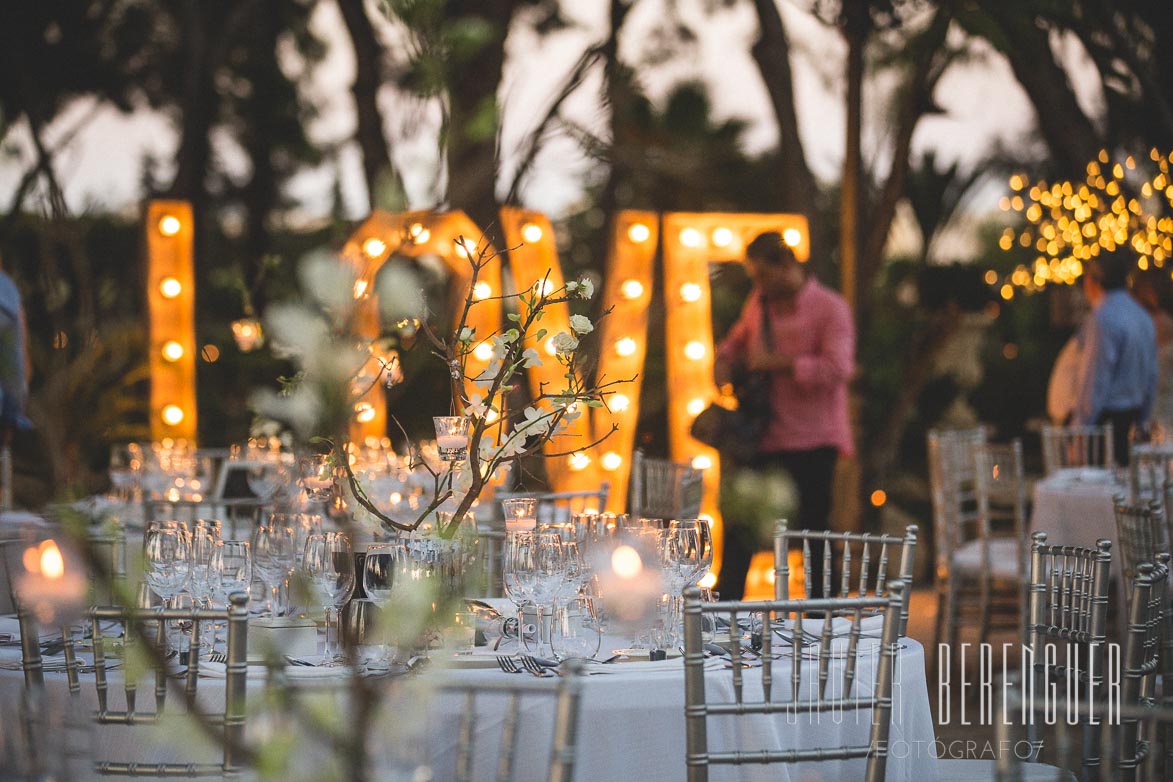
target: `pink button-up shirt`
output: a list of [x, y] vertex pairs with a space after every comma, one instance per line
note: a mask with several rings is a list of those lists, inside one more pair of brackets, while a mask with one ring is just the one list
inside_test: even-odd
[[[848, 417], [848, 383], [854, 372], [855, 331], [849, 307], [843, 297], [809, 277], [790, 304], [774, 301], [769, 308], [772, 353], [793, 357], [793, 373], [774, 372], [771, 383], [771, 420], [758, 447], [760, 453], [834, 446], [844, 455], [855, 453]], [[746, 360], [751, 345], [765, 346], [761, 339], [763, 301], [760, 293], [756, 288], [746, 301], [739, 318], [717, 350], [717, 359], [735, 365]]]

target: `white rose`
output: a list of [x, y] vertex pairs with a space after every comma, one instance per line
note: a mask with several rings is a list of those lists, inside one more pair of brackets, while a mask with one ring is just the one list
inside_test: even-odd
[[579, 344], [578, 339], [566, 332], [559, 332], [552, 338], [552, 342], [558, 354], [566, 355], [571, 353], [576, 350]]
[[584, 278], [579, 281], [578, 295], [583, 299], [588, 300], [593, 297], [594, 289], [594, 283], [588, 278]]
[[570, 328], [578, 335], [584, 335], [593, 332], [593, 325], [587, 317], [575, 314], [570, 316]]

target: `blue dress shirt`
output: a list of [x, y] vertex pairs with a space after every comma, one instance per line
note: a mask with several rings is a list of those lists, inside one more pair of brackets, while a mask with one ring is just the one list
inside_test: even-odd
[[1116, 412], [1139, 408], [1141, 421], [1147, 421], [1150, 416], [1158, 381], [1157, 352], [1155, 329], [1150, 315], [1123, 288], [1106, 292], [1103, 299], [1085, 323], [1081, 341], [1083, 346], [1079, 393], [1074, 422], [1086, 425], [1096, 424], [1105, 411]]

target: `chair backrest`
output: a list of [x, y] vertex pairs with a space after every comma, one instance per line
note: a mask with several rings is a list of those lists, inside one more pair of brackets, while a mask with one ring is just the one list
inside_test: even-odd
[[[581, 696], [582, 665], [577, 660], [568, 660], [561, 668], [561, 676], [553, 679], [516, 678], [508, 677], [497, 680], [481, 680], [471, 683], [465, 677], [439, 680], [435, 686], [438, 691], [463, 694], [465, 702], [461, 711], [457, 736], [459, 749], [453, 778], [455, 782], [470, 782], [475, 777], [489, 777], [487, 773], [476, 774], [475, 764], [478, 757], [491, 758], [496, 766], [495, 779], [506, 782], [523, 770], [528, 778], [534, 776], [533, 754], [527, 751], [519, 768], [515, 761], [520, 733], [519, 727], [524, 696], [553, 698], [555, 705], [554, 731], [546, 782], [573, 782]], [[477, 752], [477, 700], [479, 696], [508, 696], [503, 719], [499, 752]]]
[[1170, 552], [1168, 534], [1162, 504], [1156, 501], [1144, 502], [1140, 504], [1129, 504], [1122, 494], [1113, 498], [1120, 562], [1124, 578], [1129, 581], [1135, 578], [1142, 563], [1156, 563], [1159, 554]]
[[1042, 431], [1042, 448], [1045, 474], [1049, 475], [1062, 468], [1091, 466], [1111, 468], [1115, 466], [1113, 450], [1113, 426], [1109, 423], [1098, 426], [1062, 426], [1044, 425]]
[[629, 502], [630, 515], [634, 518], [685, 519], [695, 518], [699, 515], [703, 497], [703, 473], [689, 464], [648, 457], [637, 449], [633, 454]]
[[[707, 782], [710, 765], [778, 764], [866, 758], [866, 781], [881, 782], [885, 775], [893, 701], [895, 663], [899, 648], [900, 615], [904, 601], [904, 584], [898, 580], [889, 584], [889, 595], [880, 597], [773, 601], [703, 603], [700, 590], [692, 587], [684, 592], [686, 759], [689, 782]], [[867, 745], [726, 751], [709, 751], [707, 721], [710, 716], [783, 714], [795, 719], [800, 714], [871, 711], [871, 730]], [[733, 701], [714, 702], [708, 699], [702, 626], [706, 614], [725, 618], [729, 629], [727, 646], [732, 660], [740, 662], [743, 652], [742, 621], [757, 613], [762, 617], [754, 637], [761, 637], [761, 700], [748, 700], [741, 664], [731, 666]], [[851, 616], [849, 626], [836, 634], [831, 621], [821, 621], [817, 649], [806, 646], [802, 616], [814, 612]], [[884, 611], [883, 630], [878, 649], [872, 639], [861, 639], [861, 623], [866, 612]], [[789, 651], [790, 670], [775, 675], [775, 632]], [[877, 651], [874, 681], [858, 686], [858, 673], [868, 667]], [[778, 616], [793, 615], [795, 622], [782, 624]], [[822, 733], [835, 737], [834, 730]]]
[[[187, 650], [188, 664], [182, 693], [187, 712], [206, 724], [222, 741], [222, 763], [142, 763], [132, 760], [96, 760], [95, 773], [109, 776], [192, 776], [213, 777], [237, 772], [242, 765], [246, 708], [246, 693], [248, 596], [242, 593], [234, 593], [226, 610], [99, 607], [89, 608], [86, 633], [92, 643], [92, 665], [98, 705], [93, 719], [100, 725], [156, 725], [164, 713], [168, 684], [165, 642], [167, 622], [190, 622], [190, 642]], [[205, 714], [197, 700], [200, 624], [218, 621], [227, 623], [227, 654], [224, 713], [216, 716]], [[109, 622], [116, 622], [123, 632], [121, 657], [142, 656], [155, 671], [154, 710], [140, 709], [137, 676], [125, 676], [123, 687], [124, 710], [111, 708], [109, 694], [111, 661], [107, 658], [106, 639]], [[69, 689], [74, 695], [80, 692], [79, 665], [74, 634], [67, 629], [63, 640]], [[41, 675], [39, 651], [33, 664]]]
[[[1032, 537], [1028, 619], [1026, 645], [1032, 656], [1029, 685], [1041, 691], [1048, 683], [1061, 683], [1068, 679], [1077, 688], [1103, 691], [1110, 581], [1111, 541], [1100, 539], [1095, 549], [1079, 547], [1047, 545], [1045, 533], [1037, 532]], [[1087, 768], [1099, 767], [1099, 755], [1090, 754], [1083, 759]], [[1036, 741], [1040, 725], [1032, 722], [1027, 729], [1032, 742]], [[1048, 646], [1054, 646], [1053, 654], [1046, 653]]]
[[1135, 501], [1148, 500], [1164, 501], [1167, 488], [1173, 480], [1173, 448], [1150, 445], [1136, 445], [1130, 450], [1129, 481], [1131, 496]]
[[[1018, 437], [1006, 443], [984, 443], [977, 453], [978, 465], [979, 491], [984, 493], [989, 521], [993, 527], [1002, 522], [1009, 528], [1004, 531], [1021, 539], [1025, 539], [1027, 490], [1024, 473], [1022, 441]], [[997, 529], [986, 530], [997, 535]]]
[[[803, 573], [809, 596], [813, 562], [822, 561], [822, 594], [842, 597], [886, 597], [891, 583], [899, 578], [904, 584], [904, 603], [901, 610], [900, 636], [905, 635], [909, 613], [908, 601], [911, 593], [918, 529], [917, 525], [908, 525], [903, 536], [867, 533], [790, 530], [786, 519], [777, 522], [774, 539], [775, 574], [774, 587], [776, 600], [790, 600], [790, 551], [801, 551]], [[832, 563], [837, 558], [839, 565], [839, 574], [832, 573]], [[886, 609], [882, 608], [874, 612], [879, 613]]]
[[538, 523], [569, 523], [573, 515], [587, 513], [600, 513], [605, 507], [609, 492], [609, 482], [603, 482], [597, 490], [573, 491], [548, 493], [498, 492], [495, 496], [496, 501], [524, 497], [532, 497], [538, 500], [537, 519]]
[[[1151, 703], [1140, 705], [1123, 701], [1109, 704], [1107, 699], [1068, 699], [1061, 688], [1053, 698], [1031, 698], [1015, 674], [1007, 683], [996, 688], [1003, 701], [994, 707], [1000, 718], [996, 721], [994, 742], [999, 749], [996, 765], [995, 782], [1069, 782], [1075, 778], [1090, 782], [1120, 782], [1124, 780], [1167, 780], [1173, 767], [1173, 750], [1167, 738], [1173, 734], [1173, 709], [1166, 705], [1156, 707]], [[1080, 769], [1086, 755], [1111, 758], [1118, 749], [1124, 747], [1120, 730], [1112, 728], [1117, 720], [1119, 725], [1136, 724], [1141, 735], [1167, 737], [1161, 742], [1140, 746], [1140, 756], [1104, 763], [1096, 769]], [[1048, 723], [1048, 741], [1041, 747], [1029, 747], [1023, 736], [1031, 723]], [[1050, 765], [1034, 762], [1041, 759]]]
[[934, 545], [939, 573], [948, 567], [952, 552], [966, 540], [979, 536], [976, 527], [982, 517], [979, 511], [978, 454], [987, 441], [987, 433], [984, 427], [960, 430], [931, 430], [927, 436], [928, 460], [933, 508]]
[[[1163, 653], [1162, 642], [1166, 635], [1169, 609], [1168, 599], [1169, 555], [1164, 552], [1157, 561], [1140, 564], [1135, 577], [1131, 580], [1129, 620], [1124, 647], [1124, 663], [1122, 669], [1121, 702], [1139, 707], [1149, 703], [1154, 696]], [[1128, 782], [1136, 779], [1150, 745], [1156, 745], [1157, 736], [1142, 731], [1139, 717], [1131, 716], [1120, 720], [1120, 755], [1116, 763], [1122, 778]]]

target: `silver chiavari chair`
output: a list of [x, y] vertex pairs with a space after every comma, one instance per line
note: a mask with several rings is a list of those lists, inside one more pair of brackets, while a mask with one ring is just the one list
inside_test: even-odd
[[[1072, 689], [1081, 692], [1103, 692], [1110, 588], [1111, 540], [1100, 539], [1095, 549], [1079, 547], [1047, 545], [1045, 533], [1037, 532], [1032, 536], [1029, 599], [1029, 614], [1026, 641], [1029, 658], [1028, 684], [1040, 699], [1048, 683], [1056, 683], [1060, 690], [1070, 683]], [[1087, 724], [1086, 751], [1082, 762], [1088, 773], [1098, 773], [1100, 761], [1095, 738], [1097, 726]], [[1029, 740], [1037, 745], [1040, 725], [1032, 722], [1028, 727]]]
[[1120, 562], [1124, 579], [1128, 582], [1135, 578], [1141, 563], [1155, 563], [1159, 554], [1170, 552], [1168, 534], [1162, 504], [1158, 501], [1143, 501], [1138, 504], [1130, 504], [1122, 494], [1113, 498]]
[[[686, 759], [689, 782], [707, 782], [710, 766], [785, 764], [866, 759], [866, 781], [881, 782], [885, 776], [893, 705], [894, 677], [905, 586], [900, 580], [890, 582], [887, 596], [806, 600], [704, 603], [698, 588], [689, 588], [684, 592]], [[713, 751], [708, 744], [708, 719], [715, 716], [788, 715], [858, 712], [871, 711], [869, 741], [858, 745], [799, 749], [783, 747]], [[734, 701], [709, 701], [706, 685], [705, 647], [701, 633], [705, 615], [727, 618], [730, 630], [727, 649], [733, 662], [731, 672]], [[739, 619], [761, 613], [761, 700], [749, 700], [741, 663], [743, 651]], [[804, 645], [803, 614], [814, 613], [850, 616], [846, 645], [832, 648], [831, 621], [822, 621], [817, 648]], [[866, 613], [883, 610], [883, 631], [878, 650], [867, 638], [861, 643], [861, 624]], [[862, 657], [877, 652], [874, 686], [860, 686], [857, 677]], [[796, 617], [783, 645], [774, 646], [774, 634], [782, 628], [779, 617], [790, 614]], [[783, 656], [788, 658], [792, 668], [781, 675], [775, 688], [774, 659]], [[830, 659], [837, 654], [843, 660], [841, 671]]]
[[[1062, 686], [1046, 694], [1038, 693], [1016, 676], [998, 691], [1007, 700], [998, 711], [996, 743], [1001, 749], [997, 764], [997, 781], [1016, 782], [1023, 780], [1074, 780], [1078, 774], [1082, 779], [1119, 782], [1173, 780], [1173, 708], [1153, 702], [1152, 693], [1161, 656], [1162, 625], [1167, 622], [1168, 556], [1164, 554], [1158, 564], [1143, 563], [1131, 584], [1130, 615], [1121, 670], [1121, 686], [1119, 699], [1110, 698], [1104, 690], [1070, 699]], [[1048, 741], [1033, 745], [1030, 752], [1019, 751], [1032, 725], [1048, 725]], [[1103, 760], [1093, 768], [1086, 765], [1089, 756]]]
[[[435, 684], [438, 691], [463, 695], [464, 701], [458, 728], [459, 749], [453, 780], [457, 782], [470, 782], [476, 776], [487, 776], [483, 771], [477, 775], [476, 762], [477, 757], [491, 758], [496, 765], [495, 780], [509, 782], [523, 769], [528, 777], [533, 775], [532, 754], [527, 754], [521, 770], [515, 761], [521, 732], [519, 728], [525, 696], [553, 698], [555, 705], [554, 731], [546, 782], [573, 782], [581, 697], [582, 663], [569, 659], [561, 668], [561, 676], [537, 679], [528, 677], [478, 681], [472, 685], [465, 679], [441, 679]], [[497, 752], [478, 752], [476, 723], [477, 701], [480, 696], [507, 696], [500, 745]]]
[[647, 457], [639, 449], [633, 453], [629, 498], [630, 514], [634, 518], [687, 519], [698, 517], [703, 497], [703, 473], [689, 464]]
[[[790, 552], [800, 551], [807, 597], [811, 595], [812, 565], [816, 560], [822, 563], [822, 595], [846, 598], [853, 594], [857, 597], [886, 596], [888, 584], [899, 578], [905, 586], [900, 626], [900, 636], [906, 635], [918, 529], [917, 525], [908, 525], [903, 536], [867, 533], [790, 530], [786, 518], [777, 522], [774, 539], [775, 600], [790, 600]], [[838, 562], [838, 574], [832, 567]], [[884, 608], [873, 612], [882, 613]]]
[[1168, 447], [1145, 445], [1135, 445], [1130, 449], [1129, 482], [1131, 497], [1135, 502], [1150, 501], [1164, 502], [1167, 488], [1173, 478], [1173, 449]]
[[[168, 685], [164, 640], [168, 621], [190, 623], [187, 671], [184, 675], [183, 697], [189, 714], [206, 726], [222, 743], [221, 763], [143, 763], [132, 760], [95, 760], [94, 773], [104, 776], [209, 777], [236, 775], [244, 765], [246, 697], [248, 596], [242, 593], [234, 593], [226, 610], [105, 607], [91, 607], [87, 614], [93, 657], [92, 666], [98, 706], [94, 719], [97, 724], [126, 726], [157, 725], [164, 714]], [[199, 677], [199, 641], [201, 623], [227, 622], [227, 655], [224, 712], [216, 715], [203, 713], [196, 700]], [[141, 654], [154, 670], [154, 709], [144, 709], [140, 702], [137, 676], [124, 677], [122, 699], [126, 707], [120, 709], [112, 706], [110, 669], [104, 629], [110, 622], [118, 623], [123, 634], [121, 657], [126, 660]], [[81, 687], [73, 633], [66, 632], [65, 641], [66, 668], [70, 693], [77, 695]]]
[[1042, 446], [1045, 474], [1050, 475], [1059, 469], [1075, 467], [1104, 467], [1110, 469], [1115, 466], [1113, 447], [1113, 431], [1111, 423], [1100, 426], [1062, 426], [1044, 425], [1042, 432]]

